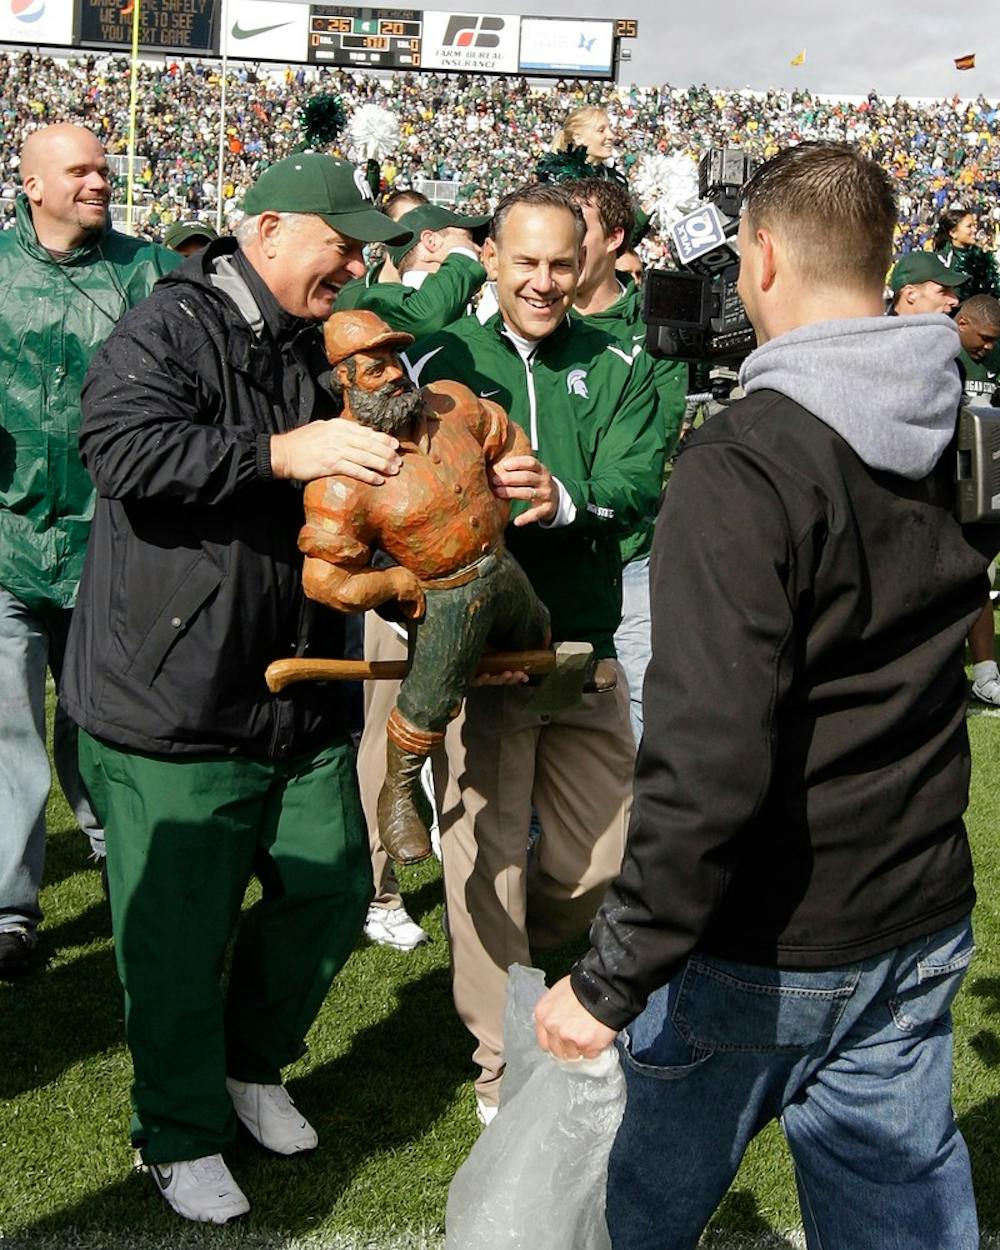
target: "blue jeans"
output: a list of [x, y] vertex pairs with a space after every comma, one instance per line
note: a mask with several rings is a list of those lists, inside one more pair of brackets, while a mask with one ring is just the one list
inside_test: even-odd
[[[45, 810], [51, 779], [45, 736], [45, 690], [47, 669], [59, 680], [71, 611], [54, 609], [42, 618], [0, 586], [0, 928], [10, 924], [24, 924], [33, 930], [41, 918], [38, 898], [44, 863], [45, 839]], [[104, 836], [79, 775], [77, 756], [77, 728], [58, 706], [53, 724], [53, 756], [62, 789], [95, 854], [104, 854]]]
[[975, 949], [967, 920], [865, 962], [827, 971], [775, 970], [695, 955], [671, 983], [655, 993], [619, 1042], [627, 1084], [627, 1106], [610, 1158], [607, 1215], [614, 1250], [691, 1250], [730, 1185], [750, 1140], [772, 1120], [779, 1117], [792, 1155], [808, 1247], [817, 1250], [977, 1250], [979, 1235], [967, 1148], [955, 1121], [951, 1103], [952, 1041], [950, 1007]]
[[649, 555], [634, 560], [624, 566], [622, 574], [622, 620], [614, 636], [616, 652], [627, 679], [630, 695], [630, 717], [636, 745], [640, 742], [643, 731], [643, 712], [642, 699], [644, 676], [651, 656], [651, 627], [649, 573]]

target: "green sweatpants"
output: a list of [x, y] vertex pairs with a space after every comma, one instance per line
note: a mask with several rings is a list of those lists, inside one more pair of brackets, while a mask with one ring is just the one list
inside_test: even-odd
[[[282, 1068], [305, 1052], [304, 1040], [334, 977], [357, 942], [372, 889], [368, 844], [357, 789], [353, 750], [344, 738], [316, 753], [278, 762], [231, 756], [185, 759], [128, 752], [80, 733], [80, 768], [106, 830], [108, 871], [118, 972], [124, 989], [127, 1039], [134, 1065], [132, 1138], [146, 1162], [165, 1163], [217, 1153], [230, 1143], [237, 1125], [224, 1077], [259, 1083], [279, 1083]], [[263, 898], [241, 917], [243, 894], [252, 874], [261, 882]], [[234, 929], [237, 933], [227, 988], [221, 984], [225, 954]]]

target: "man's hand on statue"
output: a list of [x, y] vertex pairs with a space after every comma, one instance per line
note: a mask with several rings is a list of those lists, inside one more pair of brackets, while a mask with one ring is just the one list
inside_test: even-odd
[[595, 1057], [611, 1045], [617, 1036], [616, 1032], [593, 1017], [578, 1001], [568, 976], [558, 982], [540, 999], [535, 1009], [536, 1036], [540, 1046], [557, 1059], [572, 1060]]
[[550, 521], [555, 517], [559, 502], [558, 486], [547, 468], [533, 456], [509, 456], [492, 467], [490, 478], [491, 489], [498, 498], [508, 500], [527, 500], [531, 506], [515, 518], [514, 525], [520, 527], [539, 521]]
[[401, 567], [390, 569], [393, 587], [393, 595], [399, 606], [400, 610], [406, 619], [416, 620], [422, 617], [425, 611], [425, 596], [418, 579], [409, 571]]
[[332, 475], [343, 475], [371, 485], [382, 485], [387, 477], [399, 472], [401, 460], [397, 453], [398, 442], [395, 438], [352, 421], [332, 419], [312, 422], [283, 434], [273, 435], [270, 440], [271, 466], [274, 477], [304, 481]]

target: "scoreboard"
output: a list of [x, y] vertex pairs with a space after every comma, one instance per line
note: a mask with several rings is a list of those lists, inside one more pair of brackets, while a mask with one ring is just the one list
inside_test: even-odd
[[[218, 47], [218, 5], [216, 0], [140, 0], [140, 23], [139, 40], [142, 48], [192, 54], [212, 54]], [[132, 4], [124, 0], [76, 0], [76, 43], [84, 47], [106, 48], [129, 47], [132, 37]]]
[[456, 73], [615, 78], [620, 41], [638, 36], [638, 20], [627, 18], [571, 18], [457, 10], [376, 9], [306, 0], [0, 0], [0, 44], [128, 49], [131, 44], [133, 14], [139, 8], [139, 49], [194, 55], [221, 55], [245, 61], [322, 64], [345, 68]]
[[328, 5], [310, 5], [308, 55], [309, 62], [349, 66], [395, 69], [418, 69], [421, 64], [421, 44], [423, 29], [422, 12], [414, 10], [381, 10]]

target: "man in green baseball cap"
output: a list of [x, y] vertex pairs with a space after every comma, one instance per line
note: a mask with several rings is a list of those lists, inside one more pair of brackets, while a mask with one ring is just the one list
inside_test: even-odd
[[395, 329], [420, 337], [437, 331], [464, 314], [471, 299], [486, 280], [486, 272], [479, 260], [480, 245], [487, 235], [489, 216], [464, 216], [432, 203], [421, 203], [399, 216], [398, 224], [412, 233], [407, 241], [388, 244], [386, 261], [370, 267], [364, 279], [348, 284], [337, 300], [337, 311], [361, 308], [373, 311]]
[[404, 275], [414, 263], [424, 262], [426, 267], [433, 266], [436, 270], [454, 246], [477, 252], [486, 237], [490, 220], [489, 216], [463, 216], [436, 204], [428, 203], [413, 208], [399, 219], [399, 224], [413, 232], [408, 242], [388, 246], [387, 251], [400, 275]]
[[[66, 647], [66, 708], [82, 729], [83, 772], [105, 826], [118, 969], [129, 1004], [129, 1042], [135, 1071], [132, 1138], [165, 1202], [185, 1219], [222, 1224], [246, 1211], [250, 1203], [223, 1159], [240, 1121], [263, 1148], [285, 1157], [314, 1150], [319, 1137], [282, 1085], [282, 1069], [305, 1051], [305, 1036], [335, 975], [357, 942], [372, 893], [372, 879], [351, 743], [338, 693], [301, 691], [274, 699], [262, 678], [268, 662], [292, 654], [338, 655], [344, 642], [336, 613], [307, 611], [301, 581], [302, 482], [336, 474], [378, 486], [402, 467], [396, 437], [339, 418], [339, 402], [317, 379], [328, 368], [320, 326], [342, 285], [364, 272], [363, 241], [405, 242], [411, 234], [376, 210], [361, 172], [327, 155], [297, 155], [270, 166], [248, 193], [237, 237], [218, 239], [175, 270], [125, 317], [97, 354], [84, 386], [79, 454], [98, 487], [91, 543], [80, 590], [80, 625]], [[254, 873], [263, 889], [254, 914], [241, 917], [241, 899]], [[232, 948], [231, 972], [224, 987], [218, 973]]]
[[164, 246], [173, 251], [186, 257], [200, 250], [219, 238], [217, 231], [210, 225], [198, 221], [177, 222], [166, 231], [163, 240]]
[[901, 258], [894, 267], [890, 279], [890, 285], [894, 294], [892, 311], [898, 315], [922, 313], [950, 313], [959, 303], [957, 289], [965, 280], [966, 276], [946, 266], [936, 253], [919, 251], [911, 253]]

